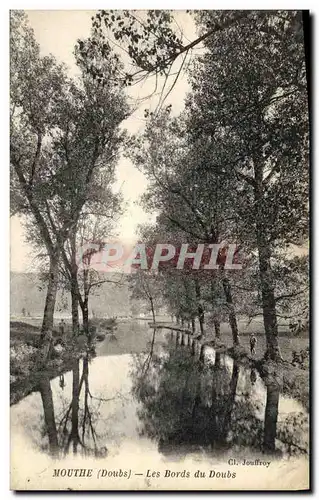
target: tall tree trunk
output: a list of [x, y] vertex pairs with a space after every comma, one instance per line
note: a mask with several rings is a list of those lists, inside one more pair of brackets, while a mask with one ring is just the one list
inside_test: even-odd
[[266, 349], [265, 358], [277, 361], [281, 359], [281, 355], [278, 340], [278, 328], [276, 312], [276, 305], [270, 260], [270, 251], [263, 235], [258, 230], [258, 242], [259, 264], [260, 277], [262, 301], [263, 317], [267, 347]]
[[57, 431], [56, 427], [54, 409], [52, 393], [49, 377], [42, 377], [39, 383], [39, 389], [41, 396], [43, 406], [45, 426], [49, 441], [49, 445], [50, 453], [53, 457], [58, 455], [58, 444]]
[[45, 305], [42, 325], [40, 339], [40, 345], [42, 348], [42, 360], [45, 362], [48, 356], [52, 340], [52, 336], [54, 323], [54, 314], [56, 301], [58, 281], [59, 263], [58, 255], [56, 254], [50, 256], [50, 263], [48, 284]]
[[[213, 310], [214, 310], [216, 303], [215, 301], [214, 303], [214, 298], [216, 297], [217, 289], [216, 282], [216, 278], [211, 280], [211, 298]], [[215, 338], [220, 339], [221, 334], [220, 329], [220, 321], [219, 323], [218, 319], [214, 319], [213, 321], [215, 332]]]
[[201, 347], [200, 351], [199, 360], [202, 364], [204, 362], [205, 356], [205, 345], [204, 343]]
[[200, 327], [200, 331], [201, 335], [204, 335], [204, 312], [203, 308], [201, 304], [201, 293], [200, 286], [198, 280], [199, 279], [195, 279], [195, 291], [197, 302], [198, 316]]
[[220, 328], [220, 322], [218, 320], [214, 320], [215, 337], [218, 339], [220, 339], [221, 335]]
[[72, 321], [72, 325], [73, 335], [76, 336], [79, 334], [79, 309], [78, 311], [79, 305], [78, 292], [76, 284], [73, 281], [73, 276], [71, 279], [71, 299]]
[[271, 250], [265, 227], [265, 221], [266, 215], [263, 208], [263, 193], [262, 170], [260, 166], [256, 162], [255, 174], [256, 182], [254, 191], [255, 195], [255, 204], [257, 209], [256, 218], [256, 233], [259, 261], [259, 271], [261, 287], [263, 318], [267, 346], [266, 348], [265, 359], [270, 359], [276, 361], [282, 359], [278, 342], [278, 330], [276, 310], [276, 305], [274, 289], [274, 283], [270, 260], [271, 256]]
[[267, 385], [267, 399], [265, 412], [264, 429], [264, 451], [269, 452], [275, 452], [275, 444], [277, 424], [278, 415], [279, 395], [279, 388], [273, 385]]
[[70, 238], [71, 248], [71, 299], [72, 321], [72, 325], [73, 335], [76, 336], [79, 334], [79, 301], [78, 272], [78, 268], [76, 260], [76, 227], [74, 227], [73, 232]]
[[196, 354], [196, 341], [197, 340], [193, 339], [191, 347], [191, 352], [192, 356], [195, 356]]
[[175, 347], [177, 348], [179, 344], [180, 336], [179, 332], [177, 332], [176, 335]]
[[87, 337], [89, 337], [89, 316], [88, 301], [88, 297], [85, 297], [82, 303], [81, 304], [82, 315], [83, 325], [84, 332]]
[[223, 266], [221, 266], [220, 269], [222, 284], [225, 296], [228, 312], [229, 322], [231, 329], [233, 341], [233, 345], [238, 345], [240, 344], [238, 328], [236, 315], [232, 297], [231, 286], [228, 278], [226, 274]]
[[195, 318], [192, 317], [191, 319], [191, 323], [192, 335], [196, 334], [195, 333]]

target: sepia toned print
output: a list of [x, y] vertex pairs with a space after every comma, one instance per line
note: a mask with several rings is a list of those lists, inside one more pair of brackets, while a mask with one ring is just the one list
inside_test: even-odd
[[309, 375], [309, 261], [308, 248], [309, 136], [307, 39], [308, 14], [300, 11], [167, 11], [163, 10], [37, 11], [13, 10], [10, 14], [11, 315], [10, 326], [11, 481], [12, 490], [274, 490], [308, 490], [310, 486]]

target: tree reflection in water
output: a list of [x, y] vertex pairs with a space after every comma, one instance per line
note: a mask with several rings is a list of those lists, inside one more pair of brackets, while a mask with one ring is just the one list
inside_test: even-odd
[[[74, 360], [72, 368], [72, 398], [59, 418], [55, 417], [51, 384], [49, 378], [43, 378], [39, 385], [39, 391], [41, 395], [44, 415], [44, 434], [47, 435], [49, 443], [49, 452], [52, 456], [65, 455], [72, 451], [75, 456], [79, 452], [84, 455], [92, 455], [96, 457], [102, 457], [107, 455], [107, 447], [99, 445], [99, 437], [95, 429], [96, 425], [100, 418], [100, 405], [103, 398], [94, 398], [90, 392], [89, 381], [89, 357], [88, 355], [82, 360], [78, 359]], [[82, 364], [82, 373], [80, 378], [80, 364]], [[81, 403], [81, 397], [83, 394], [83, 403]]]
[[[267, 398], [264, 422], [260, 419], [259, 402], [252, 396], [252, 389], [258, 376], [254, 370], [246, 374], [250, 381], [250, 391], [238, 391], [239, 365], [234, 361], [231, 368], [222, 361], [224, 356], [216, 353], [214, 364], [204, 361], [204, 352], [200, 352], [199, 358], [194, 357], [187, 347], [173, 347], [178, 343], [173, 343], [168, 349], [167, 356], [159, 357], [153, 353], [152, 362], [147, 373], [141, 371], [142, 361], [137, 360], [133, 377], [133, 391], [140, 404], [139, 417], [142, 422], [141, 433], [159, 441], [159, 451], [163, 453], [178, 452], [178, 449], [188, 450], [201, 449], [220, 451], [232, 448], [237, 451], [242, 448], [269, 453], [274, 453], [276, 449], [277, 421], [278, 417], [279, 389], [273, 386], [267, 386]], [[294, 429], [287, 435], [287, 427], [283, 421], [286, 434], [280, 433], [283, 446], [280, 451], [286, 451], [289, 440], [294, 441]], [[307, 452], [306, 448], [299, 447], [300, 452]]]
[[40, 391], [43, 406], [45, 427], [49, 442], [49, 446], [50, 454], [57, 457], [59, 450], [57, 432], [55, 421], [54, 407], [53, 402], [52, 391], [50, 381], [48, 377], [44, 377], [39, 384], [39, 393]]
[[[215, 454], [230, 449], [236, 452], [243, 449], [258, 453], [262, 451], [267, 453], [304, 454], [308, 452], [308, 416], [306, 412], [297, 412], [285, 407], [279, 411], [279, 401], [283, 401], [277, 385], [264, 386], [255, 371], [244, 368], [217, 352], [213, 363], [208, 359], [203, 348], [197, 350], [194, 341], [190, 347], [177, 344], [173, 338], [171, 344], [165, 347], [161, 344], [156, 345], [154, 330], [149, 354], [135, 357], [131, 374], [133, 395], [139, 404], [136, 425], [145, 436], [157, 440], [160, 452], [164, 454], [193, 451], [204, 449]], [[63, 382], [59, 390], [63, 405], [58, 404], [56, 395], [52, 396], [51, 382], [45, 376], [39, 385], [43, 407], [44, 431], [49, 443], [45, 448], [53, 456], [62, 456], [70, 453], [106, 457], [105, 437], [110, 425], [104, 426], [103, 421], [110, 418], [109, 409], [104, 403], [111, 400], [92, 396], [89, 383], [89, 356], [75, 361], [72, 368], [72, 396], [67, 400]]]

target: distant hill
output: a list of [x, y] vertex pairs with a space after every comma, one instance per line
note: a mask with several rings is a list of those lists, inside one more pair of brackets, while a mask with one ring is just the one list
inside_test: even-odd
[[[35, 273], [23, 273], [11, 272], [10, 279], [10, 294], [11, 316], [21, 316], [23, 308], [32, 316], [37, 316], [43, 314], [46, 293], [46, 286], [40, 281], [39, 276]], [[104, 283], [96, 291], [95, 295], [90, 296], [90, 314], [94, 313], [97, 316], [127, 316], [131, 314], [132, 301], [130, 299], [130, 292], [126, 278], [122, 276], [121, 286], [110, 283]], [[69, 293], [59, 291], [57, 299], [56, 310], [57, 315], [69, 315], [71, 308], [71, 299]], [[119, 274], [108, 274], [107, 279], [120, 280]], [[144, 309], [143, 304], [139, 304], [142, 310]]]

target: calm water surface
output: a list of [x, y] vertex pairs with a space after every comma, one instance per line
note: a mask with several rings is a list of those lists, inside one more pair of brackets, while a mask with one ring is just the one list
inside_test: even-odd
[[257, 372], [240, 366], [227, 356], [215, 354], [214, 349], [206, 348], [203, 362], [196, 347], [182, 346], [170, 332], [150, 330], [145, 322], [120, 323], [114, 335], [110, 335], [97, 347], [97, 357], [77, 360], [68, 372], [53, 380], [43, 379], [37, 389], [11, 408], [11, 424], [15, 431], [24, 436], [31, 448], [60, 458], [72, 454], [100, 457], [117, 455], [133, 449], [138, 453], [152, 452], [173, 460], [193, 455], [203, 462], [210, 457], [229, 456], [261, 457], [270, 454], [280, 457], [307, 456], [308, 448], [308, 413], [297, 401], [282, 395], [275, 386], [266, 387]]

